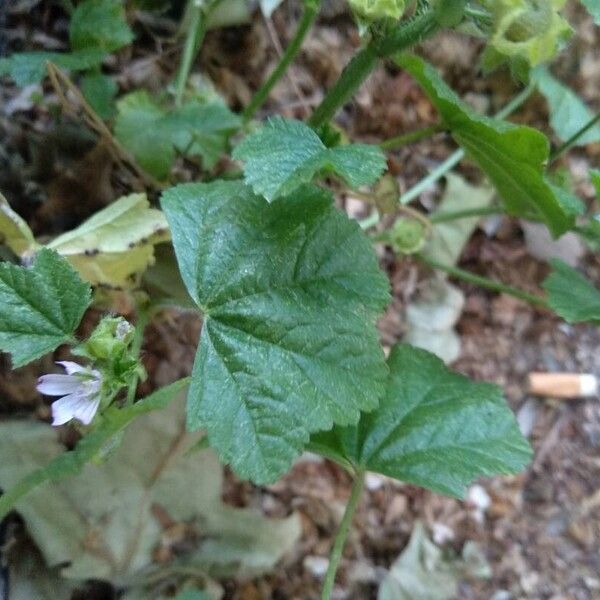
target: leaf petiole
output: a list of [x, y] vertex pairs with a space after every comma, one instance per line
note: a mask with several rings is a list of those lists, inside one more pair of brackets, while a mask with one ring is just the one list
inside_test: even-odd
[[358, 505], [364, 485], [364, 480], [365, 474], [364, 470], [357, 470], [354, 478], [350, 497], [339, 527], [335, 537], [330, 556], [329, 563], [324, 582], [322, 591], [321, 600], [330, 600], [338, 567], [340, 563], [345, 543], [351, 527], [354, 515]]
[[391, 138], [380, 143], [379, 145], [382, 150], [395, 150], [406, 145], [420, 141], [439, 133], [443, 132], [446, 128], [443, 124], [440, 123], [422, 128]]
[[422, 254], [418, 254], [417, 258], [432, 268], [443, 271], [454, 277], [492, 291], [507, 294], [536, 306], [548, 307], [546, 299], [541, 296], [527, 292], [518, 288], [501, 283], [485, 277], [480, 276], [462, 269], [441, 263]]

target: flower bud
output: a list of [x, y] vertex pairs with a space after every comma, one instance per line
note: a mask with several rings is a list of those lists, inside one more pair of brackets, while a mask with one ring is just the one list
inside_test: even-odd
[[388, 18], [395, 19], [399, 19], [402, 15], [405, 9], [405, 0], [349, 0], [350, 5], [357, 16], [367, 21], [374, 21]]
[[524, 61], [531, 66], [535, 66], [554, 57], [562, 45], [569, 37], [572, 31], [567, 21], [559, 13], [566, 0], [486, 0], [484, 3], [493, 16], [493, 31], [486, 61], [490, 62], [490, 56], [496, 55], [492, 62], [498, 63], [500, 58]]
[[390, 232], [390, 243], [395, 252], [402, 254], [413, 254], [421, 250], [425, 242], [425, 228], [423, 224], [415, 220], [409, 219], [399, 219], [394, 225]]

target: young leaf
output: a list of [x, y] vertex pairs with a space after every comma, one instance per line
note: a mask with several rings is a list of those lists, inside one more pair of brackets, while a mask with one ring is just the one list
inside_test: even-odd
[[162, 212], [149, 207], [145, 194], [133, 194], [121, 198], [95, 214], [75, 229], [65, 233], [46, 245], [68, 259], [84, 279], [95, 285], [101, 284], [113, 287], [130, 287], [137, 283], [137, 276], [145, 270], [153, 261], [154, 245], [169, 239], [168, 225]]
[[159, 179], [166, 178], [175, 159], [176, 149], [185, 155], [202, 156], [205, 168], [211, 168], [226, 148], [228, 136], [238, 128], [242, 121], [221, 102], [214, 102], [203, 104], [197, 101], [192, 101], [170, 111], [155, 102], [146, 91], [137, 91], [126, 96], [117, 103], [118, 115], [115, 124], [115, 135], [121, 143], [136, 159], [143, 168]]
[[85, 74], [80, 83], [82, 94], [95, 112], [103, 119], [108, 119], [113, 115], [115, 108], [114, 100], [118, 91], [118, 85], [112, 77], [98, 73]]
[[46, 74], [46, 62], [52, 62], [63, 70], [76, 71], [85, 70], [100, 64], [106, 53], [98, 48], [92, 48], [69, 53], [49, 52], [34, 52], [16, 53], [7, 58], [0, 58], [0, 75], [9, 75], [14, 81], [17, 86], [22, 87], [40, 82]]
[[543, 287], [548, 295], [548, 303], [555, 312], [569, 323], [588, 321], [600, 323], [600, 291], [580, 273], [559, 259], [555, 259], [551, 261], [553, 272], [543, 281]]
[[90, 286], [83, 282], [71, 266], [54, 252], [43, 248], [37, 255], [32, 267], [28, 268], [0, 262], [0, 303], [3, 308], [0, 317], [0, 350], [11, 353], [15, 368], [26, 364], [72, 339], [73, 334], [90, 302]]
[[10, 206], [7, 200], [0, 193], [0, 243], [9, 247], [17, 256], [21, 256], [38, 246], [35, 240], [32, 232], [28, 225]]
[[376, 411], [363, 415], [357, 427], [335, 427], [333, 431], [314, 435], [311, 445], [313, 449], [345, 465], [352, 464], [358, 468], [373, 471], [455, 497], [463, 497], [470, 482], [480, 476], [517, 473], [526, 465], [531, 456], [531, 449], [521, 434], [513, 414], [506, 404], [498, 387], [490, 384], [474, 382], [447, 369], [440, 359], [427, 352], [404, 344], [394, 347], [388, 359], [390, 371], [386, 393]]
[[69, 29], [70, 41], [73, 50], [82, 50], [92, 48], [99, 49], [109, 53], [131, 43], [133, 39], [133, 34], [126, 21], [124, 8], [122, 0], [85, 0], [78, 4], [71, 17]]
[[[577, 94], [553, 77], [546, 67], [536, 69], [535, 77], [538, 88], [547, 100], [550, 110], [550, 123], [556, 134], [563, 141], [568, 140], [589, 122], [593, 118], [593, 114], [582, 101]], [[577, 145], [583, 145], [600, 141], [600, 125], [596, 125], [578, 138]]]
[[386, 369], [374, 321], [388, 301], [388, 282], [378, 267], [372, 247], [357, 225], [332, 206], [330, 194], [315, 187], [302, 187], [293, 195], [272, 204], [253, 194], [245, 185], [238, 181], [182, 185], [163, 193], [162, 205], [170, 225], [179, 266], [188, 291], [204, 312], [203, 330], [194, 368], [187, 410], [189, 429], [206, 428], [210, 443], [240, 476], [261, 483], [273, 481], [284, 472], [302, 449], [311, 432], [332, 427], [333, 423], [352, 424], [358, 421], [360, 411], [374, 409], [384, 389]]
[[273, 116], [262, 128], [246, 137], [234, 150], [233, 158], [246, 162], [244, 170], [245, 179], [257, 194], [262, 194], [269, 202], [277, 197], [289, 194], [301, 185], [310, 182], [317, 173], [322, 170], [336, 173], [352, 187], [374, 184], [386, 167], [385, 157], [378, 147], [364, 144], [357, 144], [327, 148], [313, 130], [302, 122]]
[[498, 191], [507, 209], [511, 214], [539, 220], [545, 222], [556, 238], [574, 226], [574, 216], [567, 212], [543, 176], [550, 149], [548, 141], [542, 133], [529, 127], [515, 125], [479, 115], [457, 97], [432, 67], [420, 58], [412, 55], [402, 55], [396, 58], [397, 64], [408, 71], [417, 80], [438, 110], [442, 118], [456, 140], [487, 175]]

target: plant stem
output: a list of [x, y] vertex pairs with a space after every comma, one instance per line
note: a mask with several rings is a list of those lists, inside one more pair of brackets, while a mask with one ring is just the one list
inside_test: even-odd
[[445, 130], [445, 126], [442, 124], [435, 124], [391, 138], [380, 143], [379, 145], [382, 150], [394, 150], [406, 145], [422, 140]]
[[379, 59], [387, 57], [397, 52], [403, 51], [434, 33], [439, 27], [431, 10], [402, 24], [391, 33], [382, 38], [374, 36], [368, 44], [355, 55], [342, 72], [339, 78], [309, 119], [309, 124], [314, 128], [318, 128], [333, 118], [338, 109], [342, 107], [353, 95], [376, 65]]
[[364, 485], [364, 471], [361, 470], [356, 472], [353, 483], [350, 498], [347, 505], [341, 522], [335, 537], [333, 546], [330, 555], [329, 563], [323, 586], [321, 600], [330, 600], [332, 590], [333, 590], [336, 575], [342, 555], [343, 550], [352, 522]]
[[188, 24], [186, 37], [182, 59], [177, 76], [176, 85], [176, 93], [175, 102], [176, 106], [180, 106], [182, 102], [188, 77], [193, 63], [202, 41], [206, 32], [207, 18], [206, 18], [212, 7], [212, 2], [205, 8], [201, 0], [189, 0], [190, 20]]
[[[131, 354], [135, 359], [139, 359], [144, 338], [145, 329], [149, 322], [150, 318], [150, 314], [148, 307], [139, 302], [138, 305], [138, 317], [136, 322], [134, 335], [131, 346]], [[133, 376], [128, 386], [125, 406], [129, 406], [133, 404], [139, 381], [139, 374], [136, 372]]]
[[320, 0], [306, 0], [303, 14], [295, 34], [287, 47], [278, 64], [268, 78], [257, 91], [242, 114], [245, 121], [249, 121], [264, 102], [275, 85], [283, 75], [288, 67], [297, 55], [308, 32], [316, 20], [320, 6]]
[[581, 128], [561, 145], [552, 152], [550, 159], [550, 163], [554, 162], [557, 159], [565, 152], [573, 146], [580, 138], [600, 121], [600, 112], [592, 118]]
[[[465, 155], [464, 149], [459, 148], [429, 174], [406, 192], [401, 198], [402, 204], [408, 204], [459, 163]], [[535, 84], [529, 84], [493, 117], [495, 118], [504, 119], [522, 105], [533, 92], [535, 88]]]
[[424, 255], [420, 254], [417, 257], [424, 263], [435, 269], [443, 271], [454, 277], [487, 289], [500, 293], [504, 293], [525, 301], [533, 305], [547, 307], [547, 303], [545, 299], [538, 295], [529, 293], [521, 289], [506, 285], [488, 278], [477, 275], [459, 268], [441, 263]]
[[485, 207], [475, 208], [434, 214], [429, 216], [429, 219], [432, 224], [436, 224], [478, 216], [483, 216], [497, 214], [503, 214], [503, 211], [499, 207], [493, 206], [489, 206]]

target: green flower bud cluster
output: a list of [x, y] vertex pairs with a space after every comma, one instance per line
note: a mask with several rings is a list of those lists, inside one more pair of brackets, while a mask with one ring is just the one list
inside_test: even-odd
[[74, 354], [85, 357], [91, 361], [98, 370], [102, 373], [106, 395], [111, 397], [120, 389], [128, 385], [134, 375], [144, 376], [143, 369], [131, 351], [131, 345], [133, 340], [135, 329], [124, 317], [114, 317], [108, 316], [103, 318], [86, 341], [72, 350]]
[[572, 30], [568, 22], [561, 16], [560, 11], [567, 0], [483, 0], [482, 4], [489, 10], [493, 17], [493, 28], [489, 46], [484, 57], [484, 67], [493, 68], [507, 59], [511, 61], [519, 61], [533, 67], [554, 57], [564, 42], [570, 37]]
[[405, 11], [405, 0], [349, 0], [350, 5], [355, 14], [362, 19], [369, 22], [385, 19], [399, 19]]

